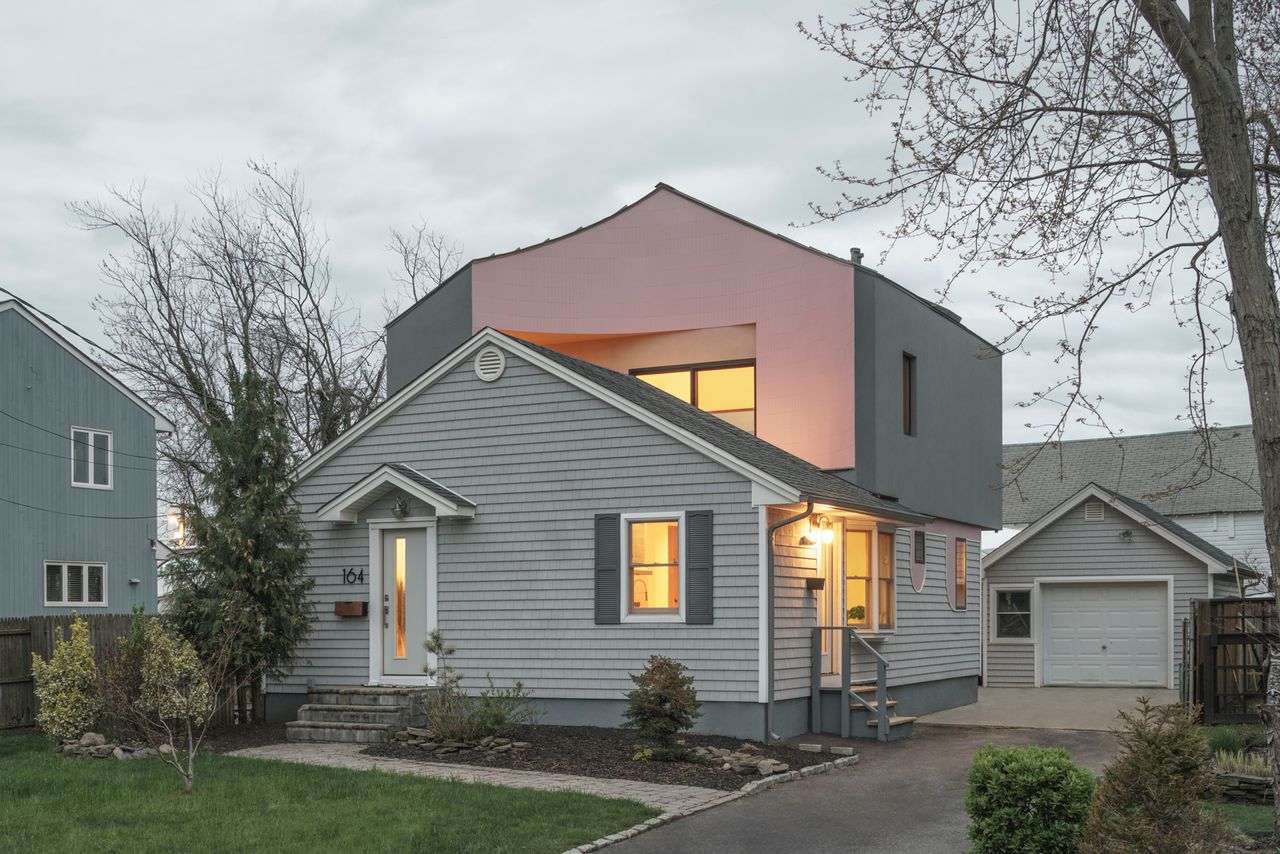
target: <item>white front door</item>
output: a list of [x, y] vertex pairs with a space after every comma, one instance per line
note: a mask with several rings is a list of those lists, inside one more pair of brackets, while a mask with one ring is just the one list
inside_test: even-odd
[[1041, 589], [1043, 621], [1042, 650], [1043, 685], [1106, 686], [1168, 686], [1170, 649], [1167, 586], [1163, 583], [1116, 583], [1044, 584]]
[[428, 658], [423, 645], [430, 630], [429, 619], [430, 608], [429, 567], [434, 558], [430, 551], [429, 528], [389, 528], [381, 530], [382, 650], [382, 674], [386, 677], [385, 682], [394, 684], [397, 676], [422, 678]]

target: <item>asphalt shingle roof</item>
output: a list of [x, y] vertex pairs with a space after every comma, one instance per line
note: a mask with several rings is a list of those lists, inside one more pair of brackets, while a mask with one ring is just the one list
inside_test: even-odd
[[[1003, 524], [1018, 527], [1032, 523], [1092, 481], [1107, 491], [1136, 497], [1150, 509], [1166, 516], [1261, 511], [1258, 473], [1251, 425], [1218, 428], [1211, 433], [1212, 467], [1205, 461], [1200, 438], [1192, 431], [1060, 442], [1044, 448], [1033, 462], [1003, 492]], [[1039, 447], [1038, 443], [1005, 445], [1003, 452], [1006, 479], [1012, 479], [1020, 461]]]
[[455, 504], [460, 506], [473, 507], [477, 506], [474, 502], [448, 488], [406, 464], [393, 462], [385, 465], [441, 496], [450, 500]]
[[1239, 565], [1246, 574], [1255, 574], [1251, 567], [1237, 563], [1237, 559], [1142, 502], [1100, 487], [1117, 501], [1123, 503], [1150, 520], [1153, 524], [1158, 525], [1181, 539], [1227, 566]]
[[521, 340], [520, 344], [531, 349], [593, 383], [636, 404], [746, 463], [801, 491], [803, 499], [910, 522], [925, 521], [932, 517], [911, 510], [898, 502], [884, 498], [820, 468], [636, 378]]

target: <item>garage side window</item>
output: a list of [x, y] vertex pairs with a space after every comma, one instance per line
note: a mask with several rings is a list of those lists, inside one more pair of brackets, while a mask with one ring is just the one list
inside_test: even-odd
[[998, 639], [1029, 639], [1031, 635], [1031, 590], [999, 590], [996, 595], [995, 636]]

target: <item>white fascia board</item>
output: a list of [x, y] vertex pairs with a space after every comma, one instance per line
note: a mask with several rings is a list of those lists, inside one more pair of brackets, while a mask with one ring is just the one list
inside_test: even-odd
[[436, 509], [437, 518], [472, 518], [475, 514], [475, 507], [460, 505], [386, 465], [384, 465], [322, 506], [317, 512], [317, 517], [323, 521], [355, 523], [359, 518], [360, 502], [372, 492], [392, 485]]

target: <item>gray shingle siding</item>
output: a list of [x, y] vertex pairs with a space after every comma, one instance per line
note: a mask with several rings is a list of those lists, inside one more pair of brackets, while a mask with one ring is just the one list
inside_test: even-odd
[[[1174, 580], [1174, 620], [1170, 640], [1175, 672], [1182, 641], [1183, 620], [1189, 616], [1190, 600], [1208, 596], [1209, 575], [1205, 565], [1109, 505], [1105, 508], [1103, 521], [1085, 522], [1083, 504], [1097, 499], [1087, 498], [985, 570], [985, 581], [991, 585], [1031, 585], [1035, 580], [1053, 577], [1095, 577], [1102, 580], [1115, 576], [1172, 576]], [[987, 649], [987, 673], [990, 685], [1015, 686], [1034, 685], [1034, 660], [1028, 652], [1031, 646], [1006, 644], [991, 640]], [[1042, 631], [1042, 615], [1033, 613], [1032, 633]], [[1119, 535], [1126, 530], [1132, 531], [1132, 542], [1124, 543]]]
[[[509, 353], [505, 375], [495, 383], [480, 382], [467, 360], [303, 480], [298, 495], [313, 538], [311, 565], [315, 579], [316, 623], [299, 656], [304, 660], [281, 688], [300, 691], [308, 681], [361, 683], [368, 677], [368, 621], [332, 615], [333, 600], [368, 598], [368, 586], [342, 584], [344, 567], [368, 567], [368, 526], [315, 522], [315, 509], [383, 463], [404, 463], [477, 502], [474, 520], [442, 520], [439, 526], [439, 626], [458, 651], [455, 661], [470, 687], [482, 685], [486, 671], [505, 686], [519, 679], [539, 697], [619, 699], [651, 653], [667, 654], [691, 667], [702, 700], [756, 702], [758, 679], [758, 513], [751, 505], [751, 484], [743, 477], [563, 381]], [[594, 515], [601, 512], [636, 512], [707, 509], [715, 511], [715, 623], [705, 626], [630, 623], [598, 627], [593, 620]], [[364, 517], [387, 516], [374, 507]]]

